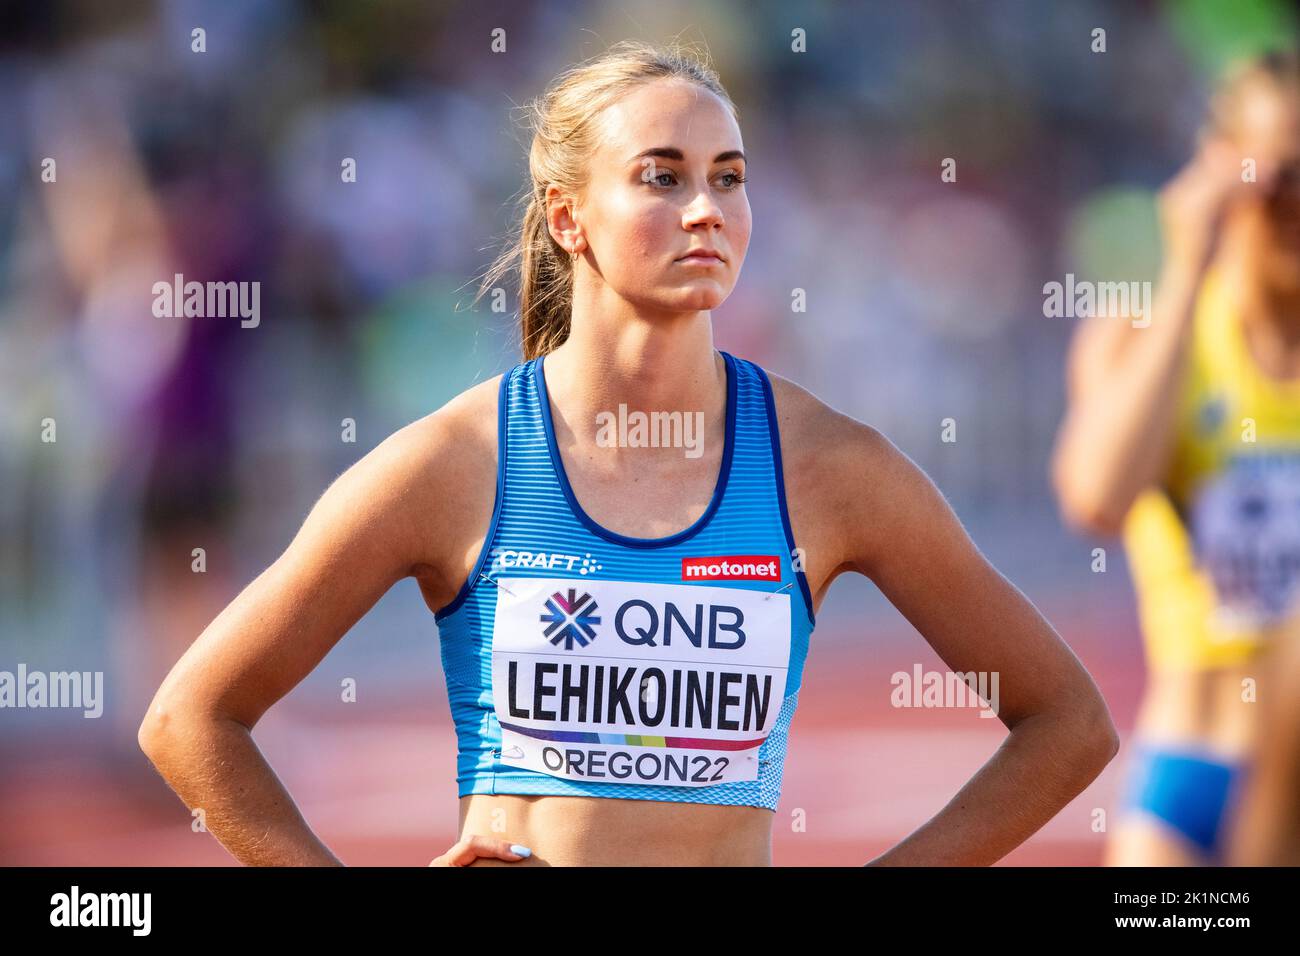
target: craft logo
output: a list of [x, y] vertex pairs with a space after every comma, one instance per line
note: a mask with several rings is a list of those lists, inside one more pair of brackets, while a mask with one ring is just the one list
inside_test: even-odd
[[714, 556], [682, 558], [682, 580], [752, 580], [781, 581], [779, 558], [775, 556], [741, 555], [737, 556]]
[[556, 590], [546, 602], [548, 613], [541, 614], [539, 621], [549, 624], [543, 634], [558, 647], [563, 640], [565, 650], [572, 650], [576, 641], [578, 645], [585, 647], [596, 637], [593, 625], [601, 623], [600, 617], [595, 615], [598, 605], [588, 592], [578, 598], [576, 589], [569, 588], [566, 598], [562, 592]]
[[602, 568], [601, 564], [594, 559], [589, 552], [582, 556], [572, 554], [505, 549], [498, 552], [492, 561], [492, 569], [494, 573], [507, 568], [523, 568], [577, 571], [580, 575], [594, 574]]

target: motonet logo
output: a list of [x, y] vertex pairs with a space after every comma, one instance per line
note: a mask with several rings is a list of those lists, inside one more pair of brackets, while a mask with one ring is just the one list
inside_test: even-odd
[[780, 581], [781, 575], [778, 556], [743, 555], [739, 556], [715, 556], [682, 558], [682, 580], [755, 580]]

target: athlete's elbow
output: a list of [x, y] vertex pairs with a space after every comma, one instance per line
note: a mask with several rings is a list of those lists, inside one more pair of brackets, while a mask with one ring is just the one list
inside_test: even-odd
[[143, 753], [156, 763], [156, 754], [160, 751], [173, 722], [171, 711], [156, 696], [151, 702], [148, 709], [143, 716], [137, 731], [137, 742]]
[[1123, 513], [1121, 509], [1101, 505], [1073, 504], [1062, 504], [1060, 511], [1063, 522], [1075, 532], [1092, 537], [1116, 537], [1121, 533], [1123, 525]]
[[143, 752], [156, 766], [162, 756], [175, 749], [179, 743], [191, 742], [204, 736], [205, 722], [172, 695], [160, 691], [152, 700], [137, 729], [137, 742]]
[[1121, 502], [1072, 476], [1062, 474], [1058, 471], [1053, 477], [1059, 514], [1063, 523], [1076, 532], [1095, 537], [1109, 537], [1118, 535], [1121, 531], [1128, 503]]
[[1121, 741], [1105, 699], [1091, 678], [1082, 676], [1076, 683], [1054, 696], [1054, 703], [1038, 715], [1050, 729], [1053, 749], [1070, 768], [1091, 780], [1096, 777], [1118, 753]]
[[1109, 489], [1099, 482], [1096, 469], [1075, 454], [1070, 443], [1059, 439], [1050, 462], [1050, 481], [1062, 522], [1074, 531], [1093, 536], [1110, 536], [1118, 533], [1125, 511]]
[[1094, 716], [1089, 720], [1087, 738], [1101, 760], [1103, 766], [1108, 763], [1117, 755], [1121, 745], [1120, 736], [1107, 707], [1103, 701]]
[[1099, 693], [1094, 693], [1095, 700], [1075, 714], [1071, 724], [1069, 735], [1072, 747], [1077, 748], [1076, 763], [1081, 769], [1087, 767], [1094, 777], [1102, 771], [1118, 753], [1121, 741], [1108, 708]]

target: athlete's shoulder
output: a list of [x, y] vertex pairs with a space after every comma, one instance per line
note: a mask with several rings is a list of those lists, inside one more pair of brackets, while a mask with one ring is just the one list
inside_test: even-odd
[[491, 509], [496, 483], [498, 375], [465, 389], [433, 411], [394, 431], [353, 467], [368, 473], [367, 490], [368, 507], [378, 510], [396, 510], [407, 516], [412, 531], [423, 535], [430, 529], [420, 526], [425, 522], [439, 522], [444, 532], [455, 533], [450, 526], [461, 520], [472, 521], [482, 511]]
[[808, 389], [781, 375], [765, 370], [771, 384], [782, 445], [783, 458], [798, 460], [811, 467], [817, 462], [830, 467], [845, 459], [861, 460], [863, 453], [874, 458], [897, 450], [882, 433], [874, 427], [835, 408]]
[[488, 524], [493, 509], [497, 483], [498, 396], [502, 375], [495, 375], [460, 392], [440, 407], [394, 432], [374, 451], [385, 474], [385, 503], [370, 498], [362, 504], [366, 509], [399, 511], [401, 518], [401, 535], [408, 540], [417, 577], [431, 608], [441, 607], [451, 598], [465, 574], [464, 555], [474, 550]]
[[466, 440], [481, 440], [485, 437], [495, 442], [500, 391], [502, 380], [509, 372], [493, 376], [462, 391], [425, 418], [430, 421]]
[[829, 581], [841, 567], [869, 567], [886, 545], [881, 529], [900, 525], [893, 516], [933, 499], [933, 487], [920, 469], [879, 429], [837, 409], [797, 383], [769, 372], [778, 418], [785, 486], [797, 539], [807, 543], [815, 581]]
[[386, 441], [392, 444], [394, 453], [412, 462], [444, 470], [450, 461], [470, 461], [475, 459], [494, 458], [497, 438], [499, 388], [503, 375], [496, 375], [462, 391], [436, 409], [393, 433]]

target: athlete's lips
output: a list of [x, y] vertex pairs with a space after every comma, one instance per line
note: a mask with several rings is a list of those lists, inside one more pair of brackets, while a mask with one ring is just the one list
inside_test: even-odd
[[699, 248], [691, 250], [685, 255], [674, 261], [680, 262], [701, 261], [708, 261], [713, 260], [725, 263], [725, 259], [717, 250], [708, 248]]

